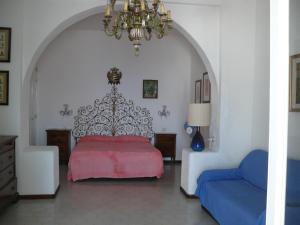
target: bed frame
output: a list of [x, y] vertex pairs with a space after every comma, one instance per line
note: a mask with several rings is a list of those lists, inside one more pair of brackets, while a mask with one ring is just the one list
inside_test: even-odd
[[[121, 72], [115, 68], [112, 68], [108, 74], [109, 84], [112, 84], [111, 92], [101, 99], [103, 100], [97, 99], [94, 101], [94, 105], [83, 106], [78, 109], [78, 113], [74, 118], [74, 127], [72, 131], [73, 136], [77, 142], [80, 138], [89, 135], [117, 136], [124, 135], [143, 136], [150, 139], [153, 137], [154, 133], [152, 129], [152, 122], [153, 120], [148, 109], [139, 106], [135, 106], [132, 100], [127, 100], [122, 94], [118, 92], [117, 86], [120, 82], [121, 76]], [[116, 79], [117, 73], [119, 71], [119, 79]]]

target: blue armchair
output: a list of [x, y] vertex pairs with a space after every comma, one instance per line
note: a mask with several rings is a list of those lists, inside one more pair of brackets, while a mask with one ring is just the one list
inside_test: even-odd
[[[207, 209], [212, 216], [218, 221], [220, 225], [265, 225], [266, 212], [267, 178], [268, 168], [267, 170], [268, 160], [268, 153], [262, 150], [254, 150], [245, 157], [240, 164], [239, 168], [223, 170], [212, 170], [203, 172], [198, 179], [197, 183], [196, 196], [198, 196], [203, 207]], [[286, 225], [300, 225], [300, 161], [294, 160], [288, 160], [287, 192], [286, 211]]]

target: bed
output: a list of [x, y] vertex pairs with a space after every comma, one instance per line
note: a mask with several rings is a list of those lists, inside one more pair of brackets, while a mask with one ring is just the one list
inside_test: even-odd
[[148, 109], [133, 105], [133, 101], [126, 99], [122, 94], [118, 92], [117, 86], [120, 82], [122, 75], [120, 71], [116, 68], [112, 68], [107, 75], [109, 82], [112, 86], [111, 91], [101, 99], [96, 99], [93, 106], [91, 105], [79, 107], [77, 115], [73, 118], [75, 119], [72, 134], [76, 141], [76, 147], [72, 150], [69, 163], [68, 179], [74, 181], [92, 178], [131, 178], [154, 177], [160, 178], [163, 174], [163, 159], [160, 151], [153, 147], [150, 142], [151, 138], [155, 135], [152, 129], [152, 118]]
[[91, 178], [130, 178], [153, 177], [160, 178], [163, 174], [163, 165], [162, 156], [159, 150], [155, 149], [146, 137], [136, 136], [118, 136], [114, 137], [104, 136], [87, 136], [81, 139], [73, 151], [70, 158], [69, 165], [68, 179], [74, 181]]

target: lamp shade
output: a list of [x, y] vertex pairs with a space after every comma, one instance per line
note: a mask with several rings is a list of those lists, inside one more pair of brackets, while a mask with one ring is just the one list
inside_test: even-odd
[[203, 126], [209, 126], [210, 122], [210, 104], [191, 104], [189, 105], [188, 120], [188, 124], [191, 126], [198, 126], [196, 127]]

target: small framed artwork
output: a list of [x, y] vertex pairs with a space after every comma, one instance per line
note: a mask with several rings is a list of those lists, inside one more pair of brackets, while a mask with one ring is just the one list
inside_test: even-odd
[[203, 72], [202, 87], [202, 103], [210, 103], [211, 101], [211, 85], [208, 74], [206, 71], [204, 74]]
[[143, 98], [152, 99], [157, 99], [158, 97], [158, 80], [143, 80]]
[[0, 27], [0, 62], [10, 62], [11, 44], [11, 28]]
[[195, 83], [195, 103], [201, 103], [201, 97], [202, 81], [200, 80], [196, 80]]
[[9, 95], [9, 71], [0, 71], [0, 105], [8, 105]]
[[289, 57], [291, 58], [290, 59], [290, 103], [290, 111], [293, 112], [300, 112], [300, 54]]

